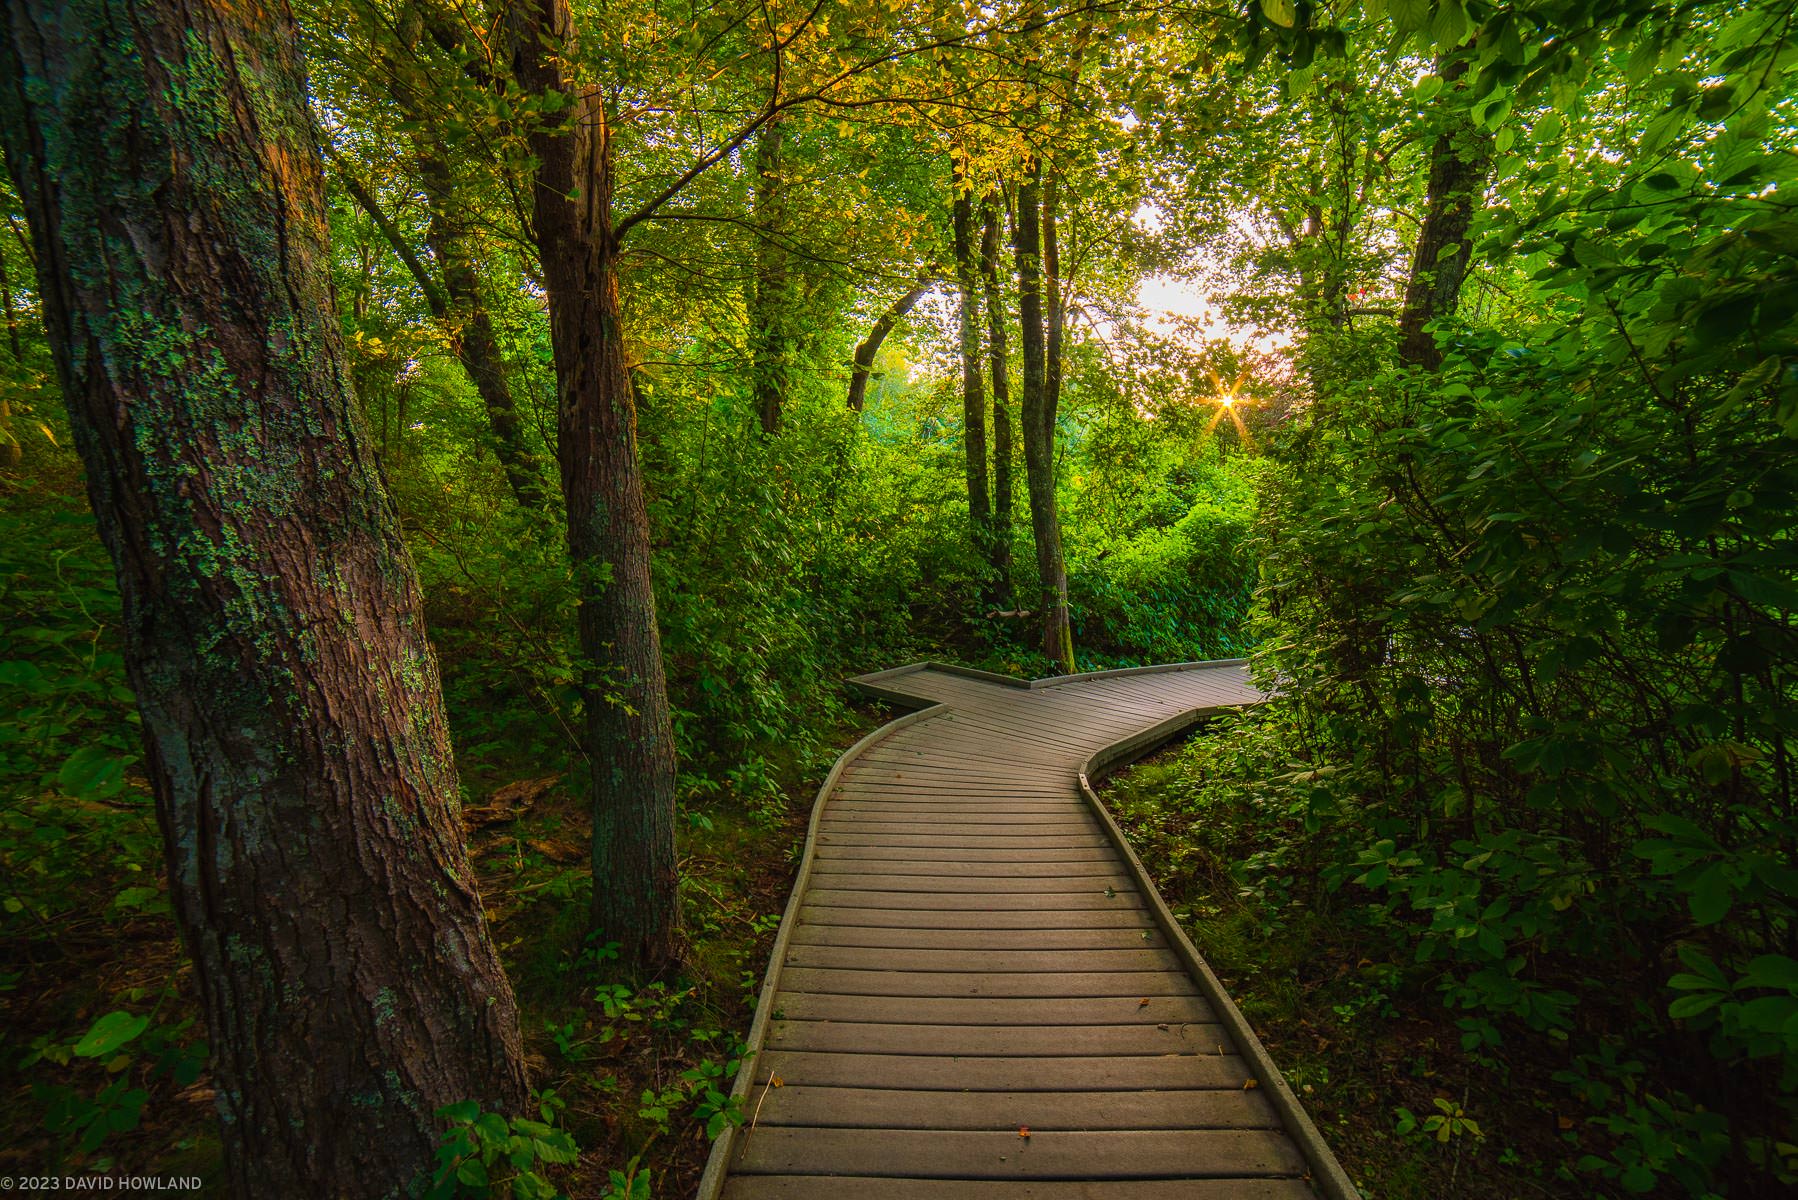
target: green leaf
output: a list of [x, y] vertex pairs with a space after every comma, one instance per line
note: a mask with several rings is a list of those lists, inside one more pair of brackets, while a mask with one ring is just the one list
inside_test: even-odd
[[57, 787], [68, 795], [80, 799], [104, 799], [117, 794], [123, 788], [123, 764], [115, 754], [99, 746], [87, 746], [73, 752], [57, 772]]
[[1296, 23], [1296, 12], [1294, 0], [1261, 0], [1261, 7], [1268, 20], [1281, 27], [1290, 28]]
[[1688, 900], [1693, 919], [1700, 925], [1710, 925], [1722, 920], [1734, 905], [1735, 890], [1722, 863], [1713, 863], [1701, 874], [1689, 893]]
[[112, 903], [113, 907], [122, 910], [126, 909], [141, 908], [159, 896], [159, 889], [152, 887], [134, 887], [124, 889], [115, 896]]
[[1400, 33], [1410, 33], [1420, 29], [1429, 21], [1431, 9], [1430, 0], [1389, 0], [1388, 7], [1394, 23]]
[[436, 1117], [455, 1124], [470, 1124], [480, 1113], [480, 1104], [472, 1099], [446, 1105], [436, 1111]]
[[1769, 954], [1756, 957], [1749, 964], [1747, 969], [1737, 982], [1736, 987], [1761, 987], [1786, 990], [1798, 995], [1798, 961], [1782, 955]]
[[1470, 24], [1462, 0], [1442, 0], [1431, 23], [1431, 36], [1437, 47], [1442, 50], [1449, 50], [1458, 47], [1466, 37]]
[[73, 1047], [73, 1054], [87, 1058], [107, 1057], [142, 1034], [149, 1024], [149, 1018], [122, 1011], [112, 1011], [97, 1019], [86, 1033]]
[[1724, 998], [1723, 994], [1718, 992], [1703, 992], [1679, 997], [1669, 1005], [1668, 1014], [1673, 1019], [1687, 1019], [1707, 1011], [1719, 1004]]

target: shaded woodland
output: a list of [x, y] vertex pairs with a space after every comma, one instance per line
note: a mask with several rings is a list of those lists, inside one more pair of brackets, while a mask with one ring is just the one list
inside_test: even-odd
[[1108, 796], [1199, 947], [1219, 966], [1367, 1197], [1776, 1197], [1798, 1185], [1798, 804], [1794, 798], [1798, 471], [1798, 5], [1788, 0], [1251, 0], [1230, 5], [670, 2], [329, 0], [299, 10], [202, 0], [0, 1], [0, 958], [0, 1175], [162, 1174], [236, 1196], [686, 1196], [719, 1131], [754, 1118], [729, 1088], [816, 787], [840, 749], [886, 717], [842, 691], [844, 676], [928, 658], [1024, 676], [1244, 656], [1273, 700], [1219, 721], [1118, 783]]

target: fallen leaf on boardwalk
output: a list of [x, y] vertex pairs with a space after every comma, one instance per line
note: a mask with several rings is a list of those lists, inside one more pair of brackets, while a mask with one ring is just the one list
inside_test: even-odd
[[1031, 1135], [1028, 1126], [1020, 1126], [1018, 1130], [1018, 1136], [1022, 1139], [1029, 1139]]
[[770, 1087], [778, 1088], [784, 1086], [784, 1082], [782, 1078], [777, 1075], [771, 1075], [769, 1083]]
[[1248, 1078], [1243, 1085], [1243, 1090], [1250, 1090], [1258, 1087], [1258, 1080], [1254, 1078]]
[[1147, 1007], [1151, 1002], [1149, 998], [1146, 997], [1139, 1000], [1139, 1008]]

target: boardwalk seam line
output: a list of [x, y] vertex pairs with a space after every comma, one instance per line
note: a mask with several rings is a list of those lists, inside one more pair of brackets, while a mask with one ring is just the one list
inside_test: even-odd
[[[943, 704], [934, 704], [906, 714], [871, 731], [838, 757], [817, 793], [807, 831], [804, 851], [770, 956], [770, 965], [761, 990], [731, 1094], [731, 1098], [746, 1099], [759, 1063], [791, 935], [797, 924], [815, 859], [820, 824], [829, 799], [849, 765], [865, 751], [903, 729], [941, 715], [948, 710]], [[697, 1191], [697, 1200], [715, 1200], [721, 1191], [740, 1126], [729, 1124], [714, 1142]]]

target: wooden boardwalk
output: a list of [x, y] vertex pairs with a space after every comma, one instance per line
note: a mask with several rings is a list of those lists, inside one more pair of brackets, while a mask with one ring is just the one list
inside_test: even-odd
[[718, 1139], [699, 1190], [700, 1200], [1160, 1200], [1177, 1197], [1205, 1200], [1345, 1200], [1357, 1194], [1248, 1027], [1179, 929], [1087, 782], [1096, 771], [1135, 756], [1211, 711], [1260, 699], [1239, 662], [1067, 677], [1030, 684], [926, 663], [856, 679], [861, 691], [921, 710], [888, 724], [842, 756], [820, 794], [798, 881], [779, 936], [738, 1083], [746, 1125]]

